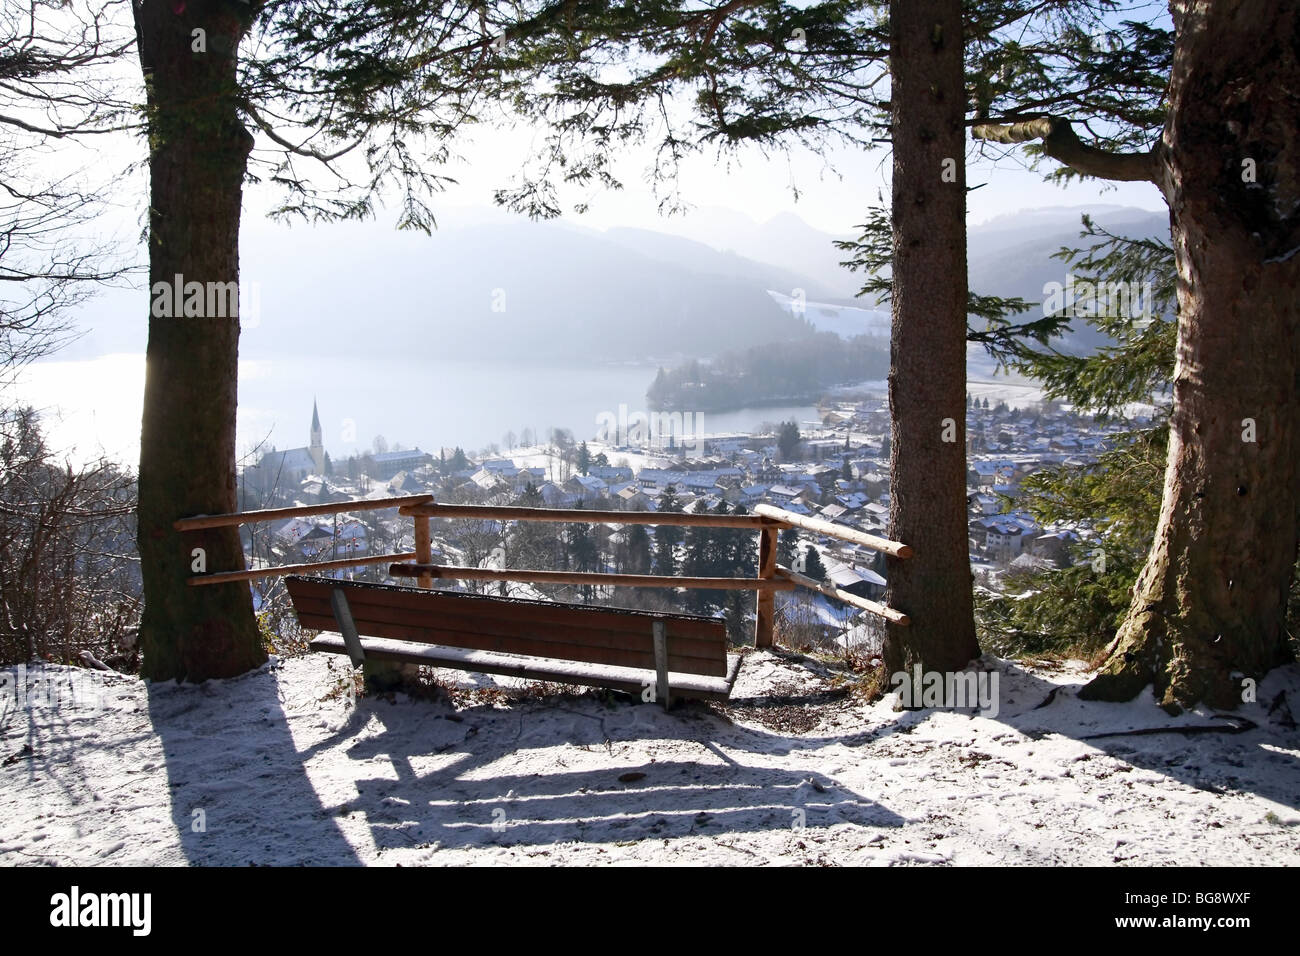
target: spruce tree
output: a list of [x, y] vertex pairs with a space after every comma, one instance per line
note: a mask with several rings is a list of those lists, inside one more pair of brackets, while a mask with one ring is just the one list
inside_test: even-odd
[[784, 528], [778, 535], [778, 563], [788, 568], [793, 566], [800, 533], [794, 528]]
[[650, 574], [651, 560], [651, 544], [650, 537], [645, 525], [636, 524], [627, 526], [626, 537], [628, 560], [627, 573], [642, 574]]
[[[715, 557], [716, 535], [719, 529], [703, 526], [691, 526], [686, 528], [683, 540], [684, 557], [682, 567], [682, 575], [692, 577], [706, 577], [716, 574]], [[698, 614], [708, 609], [711, 603], [712, 593], [701, 589], [693, 589], [686, 592], [686, 602], [688, 609]], [[702, 515], [709, 513], [705, 501], [701, 498], [691, 508], [691, 514]]]
[[[675, 551], [683, 540], [682, 527], [673, 525], [657, 525], [654, 532], [655, 550], [654, 573], [658, 575], [675, 575], [677, 571], [677, 559]], [[681, 513], [681, 506], [676, 497], [674, 486], [670, 484], [659, 498], [659, 512]]]
[[826, 570], [817, 548], [810, 544], [806, 548], [804, 554], [804, 574], [817, 581], [822, 581], [826, 575]]

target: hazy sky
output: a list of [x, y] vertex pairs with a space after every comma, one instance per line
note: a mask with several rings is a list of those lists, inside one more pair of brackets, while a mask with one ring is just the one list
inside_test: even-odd
[[[765, 155], [753, 147], [735, 155], [698, 154], [686, 161], [680, 182], [680, 195], [691, 207], [726, 207], [761, 223], [783, 213], [793, 213], [820, 230], [836, 234], [850, 233], [881, 195], [888, 202], [889, 153], [883, 148], [868, 152], [839, 148], [825, 158], [803, 153]], [[998, 161], [976, 155], [974, 143], [968, 151], [968, 187], [980, 186], [968, 194], [968, 220], [973, 226], [1016, 210], [1103, 202], [1157, 210], [1166, 208], [1154, 185], [1137, 183], [1077, 183], [1062, 187], [1045, 181], [1041, 172], [1028, 171], [1017, 150], [1003, 155]], [[451, 163], [444, 172], [458, 181], [437, 199], [435, 209], [442, 209], [440, 220], [454, 225], [458, 211], [466, 207], [492, 207], [494, 190], [510, 183], [532, 143], [528, 132], [481, 129], [459, 143], [464, 160]], [[590, 208], [582, 215], [566, 212], [564, 219], [591, 227], [634, 226], [690, 236], [690, 216], [664, 216], [658, 210], [658, 200], [648, 185], [649, 152], [630, 153], [614, 168], [625, 188], [619, 191], [596, 190], [566, 194], [566, 211], [577, 201], [586, 201]], [[258, 212], [270, 207], [272, 195], [261, 187], [252, 188], [246, 206], [246, 228], [258, 228]], [[394, 217], [392, 212], [378, 216], [375, 228], [390, 229]]]
[[[826, 159], [806, 154], [765, 156], [754, 148], [735, 156], [696, 155], [687, 162], [681, 182], [682, 197], [692, 205], [728, 207], [761, 222], [784, 212], [793, 212], [814, 227], [836, 234], [851, 231], [881, 192], [888, 203], [889, 154], [884, 148], [868, 152], [838, 148]], [[1155, 210], [1164, 208], [1160, 195], [1150, 183], [1074, 184], [1065, 188], [1045, 182], [1041, 173], [1028, 171], [1016, 150], [997, 162], [975, 156], [974, 143], [968, 151], [968, 186], [984, 185], [968, 194], [968, 221], [973, 225], [1019, 209], [1107, 202]], [[633, 155], [616, 169], [626, 188], [622, 191], [590, 193], [590, 210], [586, 215], [565, 217], [598, 228], [625, 225], [689, 234], [688, 218], [660, 216], [645, 177], [649, 154]], [[450, 172], [462, 182], [445, 196], [451, 205], [491, 204], [493, 188], [509, 180], [530, 142], [524, 134], [480, 132], [466, 150], [470, 162]], [[800, 194], [796, 201], [792, 186], [797, 186]]]
[[[682, 199], [693, 205], [732, 209], [760, 222], [784, 212], [793, 212], [814, 227], [834, 234], [850, 233], [885, 186], [889, 160], [887, 150], [836, 149], [826, 159], [805, 153], [764, 155], [752, 147], [730, 157], [699, 153], [687, 160], [680, 183]], [[1146, 184], [1073, 185], [1065, 189], [1044, 182], [1041, 175], [1024, 170], [1019, 150], [1006, 151], [1000, 165], [976, 157], [973, 143], [968, 150], [968, 183], [980, 187], [969, 194], [969, 222], [974, 225], [1019, 209], [1104, 202], [1155, 209], [1163, 208], [1155, 187]], [[456, 221], [455, 209], [492, 206], [492, 190], [506, 185], [542, 135], [531, 129], [505, 129], [486, 111], [479, 125], [453, 143], [454, 161], [437, 172], [458, 180], [436, 203], [448, 222]], [[143, 139], [90, 137], [82, 140], [49, 142], [37, 155], [41, 170], [88, 169], [96, 180], [113, 183], [116, 210], [103, 221], [105, 230], [135, 241], [141, 231], [146, 182], [142, 167], [128, 177], [122, 171], [144, 159]], [[564, 199], [590, 203], [587, 215], [566, 217], [589, 227], [634, 226], [690, 235], [690, 217], [662, 218], [645, 180], [651, 154], [632, 148], [614, 170], [627, 186], [622, 192], [569, 194]], [[1167, 6], [1156, 0], [1131, 0], [1106, 19], [1115, 24], [1124, 19], [1168, 21]], [[258, 230], [277, 197], [268, 187], [252, 186], [246, 194], [245, 230]], [[139, 66], [132, 55], [113, 65], [110, 73], [126, 95], [141, 96]], [[125, 37], [131, 34], [131, 23], [120, 6], [113, 27]], [[381, 213], [373, 228], [384, 231], [392, 227], [393, 214]], [[295, 160], [296, 171], [321, 172], [308, 160]], [[254, 172], [266, 176], [269, 167], [254, 165]], [[802, 194], [796, 203], [794, 187]]]

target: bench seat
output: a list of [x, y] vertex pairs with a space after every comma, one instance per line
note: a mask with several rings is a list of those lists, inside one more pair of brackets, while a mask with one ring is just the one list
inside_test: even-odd
[[450, 592], [403, 586], [338, 581], [333, 579], [289, 576], [285, 582], [302, 627], [326, 632], [309, 642], [312, 651], [346, 654], [358, 665], [369, 660], [431, 666], [571, 684], [612, 688], [638, 694], [650, 686], [668, 703], [675, 696], [725, 700], [729, 697], [740, 666], [740, 654], [729, 654], [724, 621], [715, 618]]
[[[367, 659], [382, 660], [576, 685], [609, 688], [640, 694], [644, 688], [655, 684], [656, 674], [653, 670], [578, 662], [434, 645], [425, 645], [400, 640], [368, 637], [361, 640]], [[669, 672], [669, 685], [672, 696], [724, 701], [729, 698], [739, 670], [741, 658], [740, 654], [728, 654], [727, 674], [721, 678]], [[312, 651], [347, 655], [348, 651], [341, 634], [322, 634], [309, 643]]]

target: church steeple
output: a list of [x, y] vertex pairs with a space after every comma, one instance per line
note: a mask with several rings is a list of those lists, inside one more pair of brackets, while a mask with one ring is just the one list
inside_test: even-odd
[[309, 450], [315, 466], [316, 474], [324, 474], [324, 453], [322, 439], [322, 432], [315, 398], [313, 398], [313, 410], [310, 437], [310, 445]]

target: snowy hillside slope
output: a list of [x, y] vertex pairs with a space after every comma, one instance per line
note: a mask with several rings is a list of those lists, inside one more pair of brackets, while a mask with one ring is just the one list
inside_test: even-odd
[[[667, 713], [657, 706], [587, 695], [506, 700], [501, 694], [460, 692], [457, 700], [351, 699], [346, 663], [318, 656], [294, 658], [237, 679], [183, 687], [67, 668], [50, 669], [91, 687], [80, 703], [53, 706], [37, 692], [16, 707], [16, 668], [0, 669], [7, 693], [0, 728], [0, 864], [657, 864], [1132, 864], [1293, 864], [1300, 859], [1300, 739], [1286, 702], [1300, 701], [1300, 667], [1275, 671], [1238, 715], [1258, 726], [1241, 733], [1219, 732], [1237, 724], [1205, 712], [1168, 717], [1145, 695], [1125, 706], [1078, 701], [1082, 666], [1035, 668], [989, 659], [1000, 671], [1000, 707], [995, 718], [954, 711], [893, 712], [891, 697], [868, 707], [835, 692], [821, 666], [794, 656], [758, 651], [746, 659], [733, 703], [723, 710], [692, 704]], [[1138, 729], [1211, 727], [1217, 731], [1106, 736]], [[491, 680], [455, 675], [457, 680], [490, 688]]]

